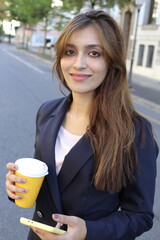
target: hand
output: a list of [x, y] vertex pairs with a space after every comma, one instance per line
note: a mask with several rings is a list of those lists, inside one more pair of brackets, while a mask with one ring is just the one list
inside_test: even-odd
[[21, 183], [25, 183], [25, 179], [15, 175], [15, 171], [17, 170], [17, 165], [16, 165], [13, 163], [8, 163], [6, 166], [7, 169], [9, 170], [7, 174], [6, 175], [6, 190], [9, 197], [15, 200], [20, 199], [22, 199], [22, 195], [16, 195], [15, 192], [22, 193], [26, 193], [27, 191], [27, 189], [19, 187], [16, 187], [15, 184], [16, 182]]
[[77, 217], [71, 216], [62, 215], [58, 214], [53, 214], [53, 216], [52, 216], [54, 220], [55, 221], [59, 224], [66, 224], [67, 226], [67, 232], [61, 235], [59, 235], [47, 232], [48, 231], [41, 230], [37, 228], [32, 228], [33, 231], [43, 240], [85, 240], [86, 238], [87, 231], [85, 221], [82, 219]]

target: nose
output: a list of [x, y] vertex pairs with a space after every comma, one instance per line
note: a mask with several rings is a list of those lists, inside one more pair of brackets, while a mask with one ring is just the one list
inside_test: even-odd
[[75, 69], [82, 69], [86, 68], [86, 57], [82, 54], [78, 54], [75, 59], [73, 66]]

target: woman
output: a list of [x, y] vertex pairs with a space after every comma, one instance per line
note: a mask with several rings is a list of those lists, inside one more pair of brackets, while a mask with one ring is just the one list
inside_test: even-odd
[[[153, 219], [153, 205], [155, 188], [156, 166], [156, 160], [158, 153], [158, 148], [153, 136], [150, 123], [136, 112], [131, 101], [126, 77], [125, 54], [125, 49], [122, 34], [115, 21], [105, 12], [92, 10], [88, 12], [77, 15], [62, 32], [55, 47], [57, 56], [55, 67], [61, 83], [70, 90], [70, 96], [59, 99], [52, 100], [42, 105], [37, 115], [37, 128], [35, 150], [35, 158], [45, 161], [49, 168], [49, 174], [46, 178], [39, 194], [33, 219], [53, 226], [57, 224], [68, 231], [63, 235], [55, 235], [35, 228], [30, 231], [28, 240], [86, 240], [132, 240], [152, 227]], [[19, 197], [13, 192], [26, 192], [24, 188], [16, 189], [14, 182], [26, 181], [15, 176], [16, 164], [9, 163], [7, 167], [9, 171], [7, 175], [6, 185], [8, 196], [14, 200]]]

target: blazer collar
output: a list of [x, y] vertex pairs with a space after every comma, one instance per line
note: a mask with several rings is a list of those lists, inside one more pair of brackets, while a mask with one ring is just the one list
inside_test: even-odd
[[[42, 135], [42, 147], [41, 145], [42, 152], [42, 156], [49, 168], [49, 173], [47, 176], [48, 181], [50, 190], [54, 201], [58, 211], [62, 212], [60, 192], [64, 191], [66, 187], [70, 184], [73, 179], [93, 154], [93, 151], [89, 139], [85, 133], [82, 137], [69, 152], [66, 156], [58, 177], [57, 177], [56, 173], [55, 158], [55, 145], [58, 132], [67, 111], [70, 105], [70, 101], [66, 98], [64, 98], [57, 108], [51, 113], [50, 118], [47, 122]], [[70, 95], [69, 99], [71, 99]]]
[[90, 142], [86, 134], [82, 136], [82, 137], [69, 152], [66, 156], [64, 160], [63, 164], [58, 176], [58, 180], [61, 193], [63, 191], [64, 191], [78, 173], [85, 164], [86, 163], [91, 159], [93, 162], [93, 158], [91, 158], [93, 155], [93, 150], [91, 146]]
[[49, 174], [45, 177], [47, 177], [49, 186], [52, 196], [52, 197], [57, 208], [58, 212], [62, 213], [61, 199], [60, 196], [58, 182], [56, 173], [55, 160], [55, 144], [58, 132], [70, 103], [68, 99], [64, 98], [57, 108], [55, 108], [51, 114], [49, 119], [46, 124], [43, 130], [42, 136], [41, 149], [42, 159], [44, 159], [49, 169]]
[[64, 112], [64, 116], [69, 107], [72, 101], [72, 95], [70, 94], [69, 96], [65, 97], [64, 97], [60, 99], [61, 101], [57, 107], [53, 109], [53, 110], [50, 115], [50, 117], [56, 117], [57, 114], [59, 117], [59, 113], [63, 111]]

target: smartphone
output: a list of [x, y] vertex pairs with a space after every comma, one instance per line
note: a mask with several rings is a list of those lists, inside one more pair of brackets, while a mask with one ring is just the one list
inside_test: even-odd
[[41, 229], [55, 234], [63, 234], [67, 232], [65, 231], [60, 229], [44, 224], [38, 222], [22, 217], [20, 219], [20, 223], [25, 224], [25, 225]]

